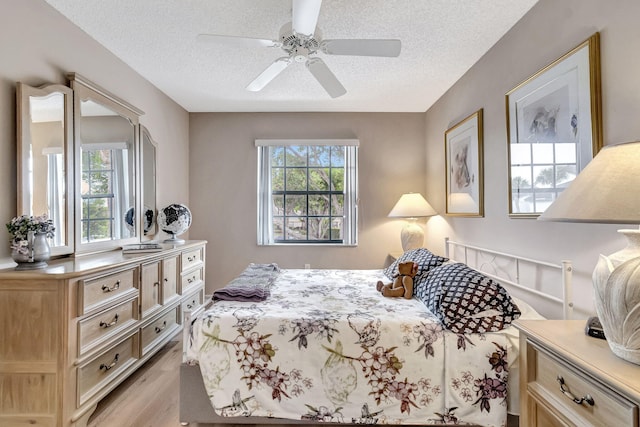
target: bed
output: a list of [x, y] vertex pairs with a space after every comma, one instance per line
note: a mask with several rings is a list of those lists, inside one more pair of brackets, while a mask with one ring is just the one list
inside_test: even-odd
[[[461, 423], [488, 426], [505, 426], [508, 412], [518, 414], [517, 333], [511, 322], [518, 318], [543, 318], [523, 300], [513, 297], [506, 290], [507, 285], [525, 289], [561, 305], [564, 316], [570, 312], [570, 263], [554, 264], [509, 255], [447, 240], [445, 258], [423, 249], [406, 252], [385, 270], [317, 270], [279, 269], [275, 264], [252, 264], [236, 279], [217, 293], [218, 300], [201, 313], [185, 313], [184, 346], [180, 393], [180, 419], [182, 423], [285, 424], [326, 423], [375, 424], [442, 424]], [[407, 261], [416, 262], [420, 267], [414, 279], [414, 298], [386, 298], [375, 288], [378, 281], [389, 282], [398, 264]], [[522, 270], [529, 270], [539, 276], [555, 272], [563, 284], [559, 297], [541, 292], [527, 287], [521, 283]]]

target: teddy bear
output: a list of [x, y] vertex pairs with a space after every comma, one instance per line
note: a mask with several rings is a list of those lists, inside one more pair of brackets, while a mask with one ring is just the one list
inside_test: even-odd
[[398, 264], [398, 274], [394, 278], [394, 282], [385, 285], [382, 281], [377, 281], [376, 289], [381, 292], [384, 297], [403, 297], [410, 300], [413, 296], [413, 279], [418, 271], [418, 264], [411, 261], [406, 262], [402, 262]]

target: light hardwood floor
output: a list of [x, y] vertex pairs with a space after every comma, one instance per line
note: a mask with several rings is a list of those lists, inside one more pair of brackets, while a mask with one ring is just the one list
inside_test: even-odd
[[96, 410], [89, 420], [88, 427], [172, 427], [179, 426], [179, 369], [182, 353], [182, 346], [180, 341], [171, 341], [145, 364], [100, 402]]

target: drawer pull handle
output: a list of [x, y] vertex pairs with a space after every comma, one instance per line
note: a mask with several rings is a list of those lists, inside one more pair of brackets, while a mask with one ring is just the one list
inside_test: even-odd
[[187, 304], [187, 309], [190, 310], [194, 307], [196, 306], [196, 302], [194, 299], [192, 302]]
[[192, 277], [187, 279], [187, 282], [190, 284], [196, 281], [196, 277], [195, 275], [193, 276]]
[[196, 258], [196, 256], [191, 256], [187, 257], [188, 262], [193, 262]]
[[110, 365], [102, 364], [100, 365], [99, 369], [101, 370], [108, 371], [114, 367], [118, 363], [119, 355], [120, 354], [116, 354], [113, 360]]
[[158, 282], [154, 282], [153, 284], [154, 288], [155, 286], [159, 286], [161, 284]]
[[164, 321], [161, 327], [156, 326], [155, 328], [155, 332], [157, 333], [160, 333], [162, 331], [166, 328], [167, 323], [168, 322]]
[[104, 293], [107, 293], [112, 292], [118, 289], [119, 289], [120, 284], [120, 280], [119, 280], [115, 282], [115, 283], [112, 287], [106, 286], [108, 285], [103, 285], [102, 288], [101, 288]]
[[575, 404], [581, 405], [584, 401], [591, 406], [594, 406], [595, 403], [593, 398], [588, 394], [581, 398], [575, 397], [565, 386], [565, 382], [562, 376], [557, 376], [557, 380], [559, 383], [561, 392], [571, 399]]
[[116, 325], [118, 321], [119, 317], [118, 314], [116, 314], [113, 321], [109, 323], [102, 321], [101, 321], [99, 325], [101, 328], [105, 328], [105, 329]]

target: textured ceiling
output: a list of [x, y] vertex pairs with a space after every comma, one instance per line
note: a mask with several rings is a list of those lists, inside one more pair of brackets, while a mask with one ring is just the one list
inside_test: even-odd
[[280, 27], [291, 20], [291, 0], [44, 0], [51, 5], [189, 112], [298, 111], [424, 112], [525, 14], [538, 0], [323, 0], [317, 24], [325, 39], [354, 38], [390, 38], [402, 40], [402, 50], [398, 58], [386, 58], [319, 54], [347, 90], [346, 95], [332, 100], [301, 62], [292, 64], [260, 92], [248, 92], [245, 86], [283, 53], [279, 48], [261, 47], [237, 47], [197, 42], [197, 35], [203, 33], [271, 39], [277, 39]]

